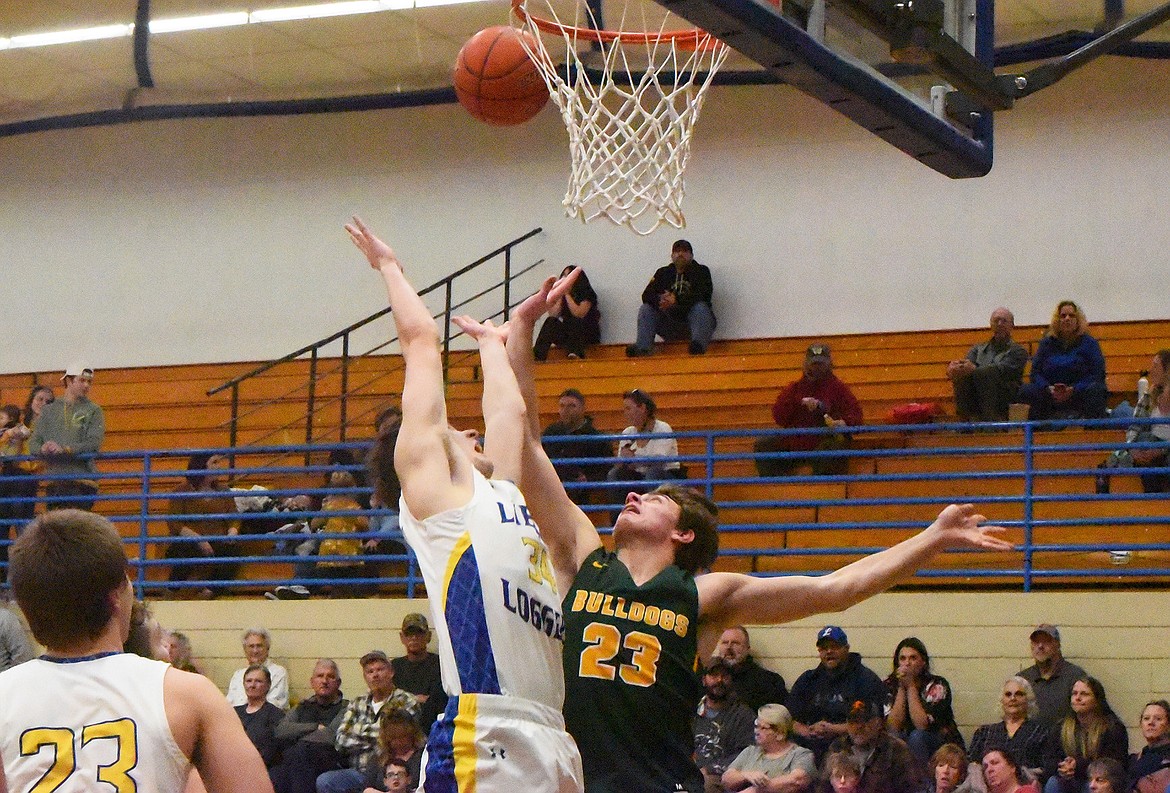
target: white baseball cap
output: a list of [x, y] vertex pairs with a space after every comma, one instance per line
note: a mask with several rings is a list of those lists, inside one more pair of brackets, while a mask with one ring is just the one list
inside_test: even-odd
[[95, 375], [93, 368], [83, 364], [75, 363], [67, 367], [64, 374], [61, 379], [63, 381], [68, 377], [83, 377], [87, 376], [91, 378]]

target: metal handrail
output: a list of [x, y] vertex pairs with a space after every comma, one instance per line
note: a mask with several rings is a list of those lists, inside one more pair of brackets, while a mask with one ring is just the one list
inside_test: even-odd
[[[230, 389], [230, 418], [228, 422], [228, 446], [236, 447], [238, 443], [240, 414], [240, 385], [280, 365], [297, 359], [307, 354], [311, 356], [309, 377], [306, 384], [296, 386], [284, 395], [256, 407], [252, 413], [307, 387], [308, 392], [305, 419], [305, 442], [310, 445], [314, 439], [314, 415], [318, 412], [315, 389], [319, 376], [317, 371], [320, 349], [341, 339], [342, 352], [339, 364], [325, 375], [341, 370], [342, 383], [340, 396], [336, 398], [340, 412], [339, 429], [341, 440], [345, 440], [348, 418], [348, 372], [351, 359], [349, 347], [351, 334], [388, 314], [392, 310], [388, 307], [371, 314], [330, 335], [283, 356], [266, 362], [207, 391], [209, 397]], [[444, 292], [444, 308], [437, 316], [444, 316], [444, 376], [446, 380], [450, 349], [450, 320], [453, 310], [479, 297], [502, 288], [503, 315], [510, 309], [511, 280], [530, 271], [536, 263], [513, 274], [511, 257], [513, 248], [543, 231], [542, 226], [536, 228], [504, 244], [421, 290], [420, 297], [442, 288]], [[502, 278], [490, 287], [457, 304], [453, 303], [454, 281], [501, 255], [504, 257]], [[250, 446], [267, 439], [291, 426], [275, 428]], [[381, 348], [384, 344], [353, 358], [362, 358]]]

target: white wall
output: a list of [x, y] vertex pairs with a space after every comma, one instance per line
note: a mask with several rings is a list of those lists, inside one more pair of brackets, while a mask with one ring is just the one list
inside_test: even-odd
[[546, 231], [523, 249], [526, 261], [544, 256], [551, 272], [566, 263], [582, 263], [601, 293], [607, 342], [631, 339], [638, 292], [679, 235], [694, 242], [697, 258], [715, 269], [720, 336], [747, 337], [982, 325], [991, 307], [1006, 302], [1022, 323], [1044, 322], [1058, 298], [1082, 299], [1092, 321], [1165, 317], [1163, 261], [1170, 244], [1170, 145], [1170, 64], [1107, 58], [998, 115], [995, 169], [984, 179], [955, 181], [939, 176], [788, 87], [715, 88], [699, 121], [688, 179], [686, 231], [661, 230], [646, 240], [605, 224], [580, 225], [560, 212], [568, 161], [563, 125], [551, 107], [521, 128], [495, 129], [474, 122], [457, 106], [287, 118], [167, 121], [0, 139], [0, 245], [7, 323], [18, 343], [8, 346], [0, 367], [7, 372], [59, 367], [82, 355], [99, 367], [271, 358], [290, 351], [383, 306], [385, 298], [339, 227], [355, 211], [393, 242], [421, 286], [539, 224]]

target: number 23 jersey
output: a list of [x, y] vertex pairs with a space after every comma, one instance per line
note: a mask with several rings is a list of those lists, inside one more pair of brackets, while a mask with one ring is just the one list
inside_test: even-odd
[[693, 576], [672, 564], [639, 588], [617, 556], [601, 547], [587, 557], [564, 601], [566, 702], [564, 710], [567, 728], [580, 746], [588, 793], [631, 793], [702, 790], [702, 778], [691, 759], [694, 750], [691, 723], [702, 690], [696, 675], [698, 592]]
[[51, 791], [73, 793], [98, 790], [179, 793], [184, 789], [191, 764], [172, 737], [163, 702], [163, 678], [170, 665], [128, 654], [121, 653], [66, 660], [35, 659], [0, 673], [0, 747], [9, 791]]

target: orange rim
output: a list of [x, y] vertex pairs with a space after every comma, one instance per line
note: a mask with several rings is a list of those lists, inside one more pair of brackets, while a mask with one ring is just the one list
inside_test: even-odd
[[512, 9], [517, 18], [527, 21], [545, 33], [570, 37], [577, 39], [602, 43], [648, 44], [669, 41], [686, 49], [707, 50], [714, 49], [722, 44], [718, 39], [702, 29], [694, 29], [677, 31], [647, 32], [642, 31], [602, 30], [565, 25], [558, 22], [531, 15], [522, 7], [525, 0], [511, 0]]

